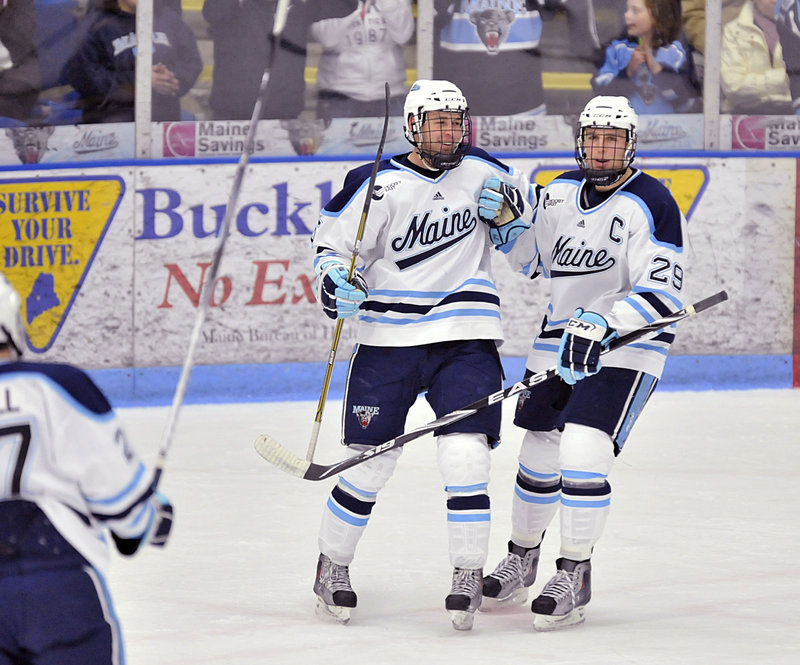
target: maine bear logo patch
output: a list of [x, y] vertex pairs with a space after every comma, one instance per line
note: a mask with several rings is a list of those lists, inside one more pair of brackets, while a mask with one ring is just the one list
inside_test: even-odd
[[373, 417], [378, 415], [380, 411], [380, 407], [375, 406], [357, 405], [353, 405], [353, 412], [357, 417], [362, 428], [365, 429], [369, 426]]

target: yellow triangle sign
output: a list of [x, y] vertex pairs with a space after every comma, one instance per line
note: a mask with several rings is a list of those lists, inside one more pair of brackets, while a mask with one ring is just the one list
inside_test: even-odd
[[[690, 219], [707, 185], [709, 177], [707, 170], [702, 167], [678, 166], [669, 166], [645, 169], [647, 173], [660, 181], [669, 189], [687, 220]], [[539, 169], [534, 172], [534, 181], [543, 186], [565, 171], [574, 169], [573, 165], [558, 169]]]
[[0, 246], [2, 250], [2, 271], [20, 294], [22, 301], [22, 313], [31, 349], [38, 352], [45, 352], [54, 342], [85, 279], [122, 198], [125, 187], [123, 179], [113, 176], [87, 178], [50, 178], [0, 180]]

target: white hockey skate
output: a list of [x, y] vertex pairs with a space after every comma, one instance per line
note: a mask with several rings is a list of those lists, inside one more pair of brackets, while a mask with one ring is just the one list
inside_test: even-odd
[[446, 608], [449, 612], [454, 629], [462, 631], [472, 630], [475, 612], [481, 604], [482, 595], [481, 591], [482, 579], [482, 569], [470, 569], [454, 568], [451, 591], [445, 601]]
[[528, 590], [535, 580], [540, 552], [540, 548], [524, 548], [509, 541], [508, 546], [509, 552], [491, 574], [483, 578], [482, 590], [484, 601], [480, 607], [481, 611], [489, 611], [505, 607], [511, 607], [525, 603], [528, 597]]
[[583, 623], [585, 619], [585, 607], [591, 599], [591, 564], [589, 560], [579, 562], [559, 557], [556, 563], [558, 571], [554, 577], [549, 580], [538, 597], [533, 601], [531, 610], [534, 614], [534, 629], [538, 631], [552, 631]]
[[314, 591], [317, 597], [316, 614], [324, 618], [330, 618], [343, 625], [349, 622], [351, 615], [351, 610], [356, 607], [357, 597], [351, 586], [348, 566], [339, 565], [331, 561], [327, 556], [320, 554], [314, 586]]

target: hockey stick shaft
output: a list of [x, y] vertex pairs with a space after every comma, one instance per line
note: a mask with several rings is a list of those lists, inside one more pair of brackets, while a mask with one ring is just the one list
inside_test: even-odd
[[[385, 85], [385, 113], [382, 134], [375, 159], [372, 168], [362, 212], [357, 232], [348, 273], [348, 281], [350, 281], [355, 273], [358, 255], [372, 198], [372, 194], [387, 133], [389, 114], [390, 89], [387, 81]], [[320, 397], [318, 403], [311, 435], [305, 460], [312, 460], [316, 447], [325, 406], [343, 325], [343, 319], [337, 318], [328, 359]]]
[[[263, 100], [269, 78], [269, 67], [263, 73], [258, 93], [249, 124], [244, 149], [238, 162], [222, 223], [218, 232], [217, 244], [214, 250], [211, 263], [205, 274], [205, 279], [202, 285], [198, 305], [198, 309], [184, 362], [162, 436], [155, 467], [152, 485], [154, 492], [160, 482], [167, 456], [173, 440], [179, 413], [184, 402], [190, 376], [194, 363], [194, 356], [204, 322], [210, 305], [217, 276], [232, 219], [234, 215], [247, 166], [254, 147], [254, 137], [263, 104]], [[273, 25], [272, 62], [274, 58], [279, 36], [285, 24], [289, 0], [278, 0]]]
[[[321, 480], [332, 476], [373, 457], [404, 445], [408, 442], [463, 419], [490, 405], [495, 404], [558, 375], [557, 368], [551, 368], [525, 378], [510, 386], [478, 400], [462, 408], [444, 415], [426, 424], [351, 457], [330, 465], [319, 465], [300, 458], [271, 437], [263, 435], [258, 438], [254, 445], [259, 454], [278, 468], [292, 475], [309, 480]], [[724, 290], [683, 309], [615, 339], [601, 353], [607, 353], [705, 310], [728, 299], [728, 295]]]

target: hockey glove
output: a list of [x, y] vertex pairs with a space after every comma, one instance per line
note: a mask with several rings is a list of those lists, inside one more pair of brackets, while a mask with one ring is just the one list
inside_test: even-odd
[[522, 195], [516, 187], [493, 176], [485, 181], [479, 200], [479, 215], [482, 221], [489, 226], [490, 239], [498, 247], [514, 240], [525, 230], [531, 226], [533, 214], [532, 208], [526, 204]]
[[157, 547], [164, 547], [170, 535], [174, 516], [174, 511], [173, 507], [165, 495], [157, 491], [148, 499], [155, 510], [155, 515], [150, 529], [144, 538], [145, 542]]
[[322, 271], [317, 280], [317, 294], [326, 315], [333, 319], [339, 318], [344, 319], [356, 315], [368, 294], [368, 289], [365, 281], [358, 272], [354, 273], [352, 280], [348, 282], [348, 268], [341, 263], [331, 262], [322, 266]]
[[147, 529], [141, 536], [132, 538], [125, 538], [112, 531], [112, 536], [118, 551], [123, 555], [130, 556], [136, 553], [140, 546], [147, 544], [162, 547], [166, 544], [171, 530], [173, 519], [173, 507], [165, 496], [159, 492], [155, 492], [146, 501], [154, 510], [154, 515]]
[[617, 334], [613, 331], [609, 334], [609, 327], [604, 317], [596, 313], [577, 308], [574, 317], [570, 319], [561, 339], [558, 355], [558, 372], [561, 378], [568, 384], [573, 385], [578, 381], [599, 372], [602, 366], [600, 359], [600, 353]]

